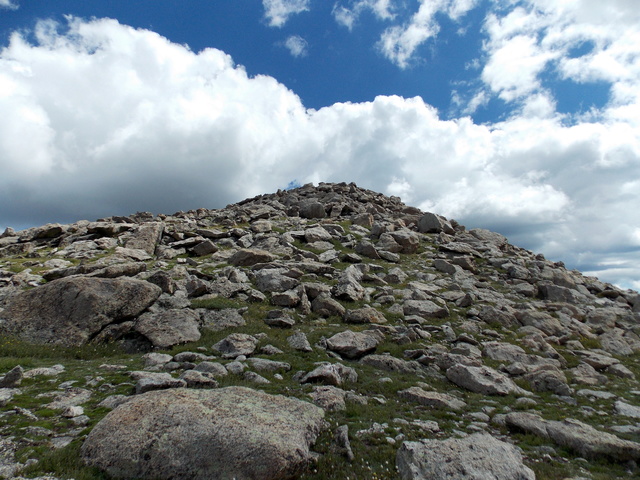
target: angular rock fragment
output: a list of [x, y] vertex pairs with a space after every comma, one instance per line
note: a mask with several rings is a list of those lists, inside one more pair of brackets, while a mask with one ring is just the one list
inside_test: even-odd
[[411, 387], [409, 388], [398, 392], [398, 395], [404, 400], [415, 402], [427, 406], [449, 410], [458, 411], [463, 409], [466, 407], [466, 403], [450, 395], [433, 391], [426, 391], [419, 387]]
[[477, 433], [461, 439], [452, 438], [445, 440], [422, 440], [418, 442], [404, 442], [396, 455], [396, 465], [402, 480], [450, 480], [454, 479], [529, 480], [535, 480], [534, 472], [523, 464], [523, 457], [517, 448], [510, 444], [499, 440], [488, 434]]
[[349, 310], [346, 311], [344, 317], [344, 321], [348, 323], [361, 324], [382, 324], [387, 322], [387, 320], [382, 312], [372, 307], [364, 307], [359, 309]]
[[414, 374], [422, 371], [423, 367], [417, 361], [408, 361], [400, 359], [390, 355], [384, 355], [373, 354], [363, 357], [360, 361], [362, 363], [384, 371], [406, 373], [412, 373]]
[[426, 318], [443, 318], [449, 316], [449, 309], [445, 306], [441, 306], [429, 300], [406, 300], [403, 305], [403, 311], [405, 315], [415, 315]]
[[356, 359], [374, 351], [380, 341], [374, 335], [363, 332], [355, 332], [348, 330], [336, 334], [326, 340], [327, 348], [341, 355], [342, 357], [350, 359]]
[[455, 384], [474, 392], [489, 395], [507, 395], [512, 393], [520, 395], [528, 395], [529, 393], [519, 387], [510, 379], [506, 376], [487, 366], [479, 367], [468, 366], [460, 364], [456, 364], [448, 369], [446, 373], [447, 378]]
[[140, 316], [134, 327], [135, 331], [149, 339], [155, 348], [159, 348], [166, 349], [179, 344], [190, 342], [194, 342], [200, 339], [199, 322], [199, 316], [191, 310], [187, 309], [174, 309], [156, 313], [149, 312]]
[[244, 326], [247, 322], [239, 312], [238, 309], [228, 308], [229, 309], [211, 310], [200, 310], [200, 317], [204, 328], [215, 331], [220, 331], [229, 328], [235, 328]]
[[286, 338], [288, 343], [293, 349], [304, 352], [309, 352], [313, 351], [313, 350], [304, 332], [299, 331]]
[[357, 381], [358, 377], [357, 373], [353, 368], [345, 366], [339, 363], [333, 364], [324, 364], [319, 366], [312, 371], [308, 373], [301, 379], [301, 383], [322, 383], [335, 386], [340, 386], [346, 383], [352, 383]]
[[241, 249], [228, 259], [230, 264], [236, 266], [251, 266], [260, 263], [267, 263], [271, 262], [275, 259], [274, 255], [264, 250], [252, 249]]
[[0, 388], [14, 388], [19, 387], [24, 376], [24, 371], [20, 364], [8, 371], [3, 377], [0, 377]]
[[439, 215], [432, 213], [426, 213], [418, 220], [418, 231], [422, 233], [438, 233], [443, 232], [449, 234], [454, 234], [455, 232], [450, 223], [443, 217]]
[[235, 358], [241, 355], [249, 356], [254, 352], [258, 343], [258, 339], [250, 335], [241, 333], [233, 333], [211, 347], [213, 350], [221, 354], [225, 358]]
[[557, 444], [569, 448], [585, 458], [608, 458], [621, 461], [640, 459], [640, 444], [638, 443], [621, 439], [616, 436], [596, 429], [584, 423], [574, 419], [566, 419], [562, 421], [548, 421], [535, 414], [523, 412], [506, 414], [506, 424], [509, 429], [530, 433], [551, 440]]
[[345, 397], [347, 392], [331, 385], [325, 386], [315, 386], [310, 396], [315, 404], [327, 411], [342, 411], [346, 409]]

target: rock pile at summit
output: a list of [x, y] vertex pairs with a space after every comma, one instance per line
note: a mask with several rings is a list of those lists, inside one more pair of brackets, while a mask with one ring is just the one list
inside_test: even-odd
[[[467, 229], [455, 221], [402, 204], [401, 200], [344, 183], [312, 185], [256, 197], [218, 210], [202, 209], [170, 215], [137, 214], [65, 225], [53, 224], [17, 232], [8, 228], [0, 238], [0, 338], [62, 349], [114, 343], [139, 366], [105, 365], [82, 380], [59, 381], [52, 408], [81, 427], [92, 424], [82, 408], [114, 409], [89, 432], [77, 427], [48, 433], [42, 442], [68, 449], [79, 441], [85, 462], [121, 478], [313, 478], [334, 462], [364, 462], [372, 447], [394, 452], [388, 478], [456, 478], [535, 479], [536, 463], [547, 457], [589, 476], [591, 461], [612, 462], [634, 475], [640, 454], [640, 388], [638, 384], [640, 341], [640, 296], [586, 276], [509, 243], [504, 236], [484, 229]], [[8, 430], [17, 416], [39, 421], [38, 415], [17, 404], [43, 378], [60, 378], [72, 370], [65, 365], [43, 373], [11, 365], [0, 379], [0, 429], [7, 437], [0, 463], [0, 475], [15, 476], [27, 464], [38, 462], [15, 457], [20, 447], [37, 441]], [[106, 382], [111, 372], [127, 375], [131, 381]], [[533, 435], [543, 447], [521, 444]]]

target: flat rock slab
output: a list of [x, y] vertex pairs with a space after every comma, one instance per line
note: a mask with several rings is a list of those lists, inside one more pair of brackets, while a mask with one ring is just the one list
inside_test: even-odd
[[628, 404], [620, 400], [615, 402], [614, 407], [617, 414], [634, 418], [639, 419], [640, 417], [640, 407]]
[[396, 463], [401, 479], [406, 480], [535, 480], [535, 473], [523, 464], [522, 456], [518, 449], [512, 445], [501, 441], [488, 434], [477, 433], [461, 439], [452, 438], [445, 440], [422, 440], [418, 442], [404, 442], [397, 453]]
[[449, 315], [449, 311], [446, 306], [441, 306], [429, 300], [406, 300], [403, 305], [403, 309], [404, 315], [417, 315], [426, 318], [443, 318]]
[[327, 348], [337, 353], [346, 358], [352, 359], [356, 359], [374, 351], [380, 341], [374, 335], [363, 332], [355, 332], [348, 330], [343, 332], [338, 333], [327, 339]]
[[402, 399], [418, 403], [424, 405], [436, 408], [442, 408], [457, 411], [464, 409], [466, 407], [466, 403], [450, 395], [433, 391], [426, 391], [419, 387], [412, 387], [398, 392], [398, 394]]
[[104, 470], [111, 476], [125, 478], [191, 480], [259, 479], [263, 480], [295, 478], [303, 472], [311, 458], [309, 449], [324, 426], [324, 411], [308, 402], [282, 396], [275, 396], [243, 387], [230, 387], [221, 389], [207, 390], [177, 389], [151, 392], [137, 396], [112, 411], [94, 427], [81, 448], [82, 457], [87, 464]]
[[447, 378], [453, 383], [470, 391], [487, 395], [507, 395], [512, 393], [522, 395], [530, 395], [530, 393], [519, 387], [509, 378], [503, 374], [489, 367], [474, 367], [461, 364], [457, 364], [447, 369], [446, 374]]
[[0, 323], [0, 330], [5, 333], [17, 336], [27, 341], [38, 344], [52, 343], [67, 346], [78, 346], [88, 342], [109, 324], [135, 318], [156, 301], [161, 293], [161, 288], [148, 282], [124, 277], [114, 279], [79, 277], [58, 279], [39, 287], [23, 292], [16, 296], [2, 313], [6, 321]]
[[522, 431], [544, 438], [548, 438], [557, 444], [568, 448], [587, 458], [608, 458], [620, 461], [636, 460], [640, 459], [640, 444], [635, 442], [621, 439], [614, 435], [596, 429], [575, 419], [566, 419], [562, 421], [548, 421], [537, 415], [525, 412], [508, 413], [504, 419], [509, 430]]

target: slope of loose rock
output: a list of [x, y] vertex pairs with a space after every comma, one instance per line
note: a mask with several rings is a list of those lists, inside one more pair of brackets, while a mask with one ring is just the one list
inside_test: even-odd
[[[0, 238], [0, 475], [11, 478], [17, 474], [96, 477], [101, 474], [79, 462], [81, 448], [88, 452], [92, 430], [110, 410], [157, 392], [215, 392], [240, 385], [247, 397], [274, 394], [320, 406], [327, 420], [302, 468], [285, 475], [306, 478], [399, 478], [396, 452], [412, 450], [398, 466], [403, 471], [419, 471], [429, 461], [417, 444], [473, 446], [478, 432], [518, 456], [541, 478], [630, 478], [638, 473], [634, 455], [600, 455], [597, 447], [585, 452], [574, 446], [582, 434], [605, 432], [609, 442], [635, 452], [639, 445], [640, 371], [640, 297], [509, 244], [504, 236], [482, 229], [467, 230], [458, 223], [351, 184], [319, 184], [255, 197], [219, 210], [202, 209], [170, 215], [139, 214], [64, 225], [53, 224], [17, 232], [8, 229]], [[132, 428], [113, 435], [115, 443], [136, 444]], [[478, 448], [473, 459], [481, 470], [492, 461]], [[529, 430], [515, 421], [535, 417]], [[530, 470], [516, 466], [526, 479]], [[248, 445], [238, 436], [239, 449]], [[121, 473], [127, 478], [143, 474]]]

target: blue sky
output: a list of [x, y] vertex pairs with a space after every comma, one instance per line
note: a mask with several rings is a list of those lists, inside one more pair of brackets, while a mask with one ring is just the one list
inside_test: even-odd
[[354, 181], [364, 187], [402, 197], [406, 203], [451, 217], [470, 227], [485, 227], [506, 234], [512, 242], [624, 287], [640, 288], [640, 15], [636, 0], [399, 0], [79, 1], [0, 0], [0, 212], [0, 229], [143, 211], [165, 213], [202, 207], [215, 208], [295, 182]]

